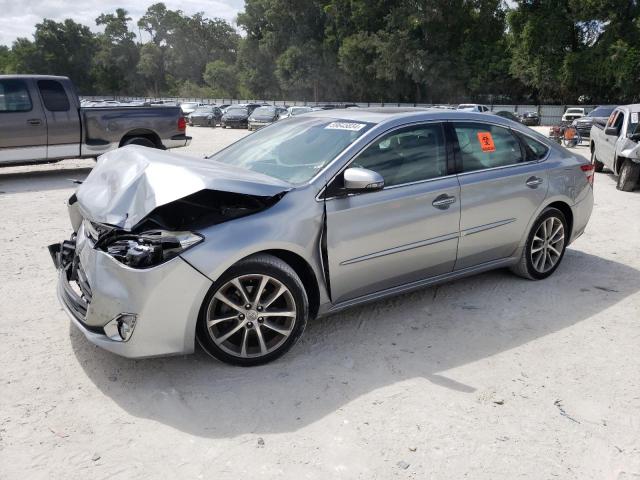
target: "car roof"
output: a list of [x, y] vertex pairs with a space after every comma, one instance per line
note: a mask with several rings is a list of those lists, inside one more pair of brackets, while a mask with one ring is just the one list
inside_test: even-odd
[[13, 74], [9, 75], [0, 75], [0, 79], [10, 79], [14, 78], [27, 79], [33, 79], [40, 80], [44, 79], [57, 80], [59, 81], [64, 80], [68, 80], [68, 77], [64, 76], [46, 75], [42, 75], [20, 74]]
[[513, 125], [512, 121], [496, 115], [489, 116], [485, 113], [422, 107], [374, 107], [370, 108], [357, 108], [322, 110], [315, 110], [306, 114], [305, 117], [313, 117], [344, 121], [362, 122], [376, 124], [384, 123], [392, 121], [403, 121], [400, 123], [409, 123], [413, 121], [444, 120], [474, 120], [486, 122], [489, 118], [493, 123], [502, 122], [508, 122], [508, 125]]
[[627, 105], [622, 105], [616, 108], [622, 108], [626, 109], [631, 112], [640, 112], [640, 104], [631, 104]]

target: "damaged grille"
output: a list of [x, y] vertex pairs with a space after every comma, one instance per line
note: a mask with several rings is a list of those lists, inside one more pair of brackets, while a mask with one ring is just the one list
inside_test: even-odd
[[61, 294], [62, 299], [67, 307], [73, 312], [75, 318], [82, 322], [86, 319], [87, 310], [91, 301], [92, 295], [91, 289], [86, 275], [79, 261], [79, 259], [76, 255], [71, 263], [64, 267], [64, 274], [67, 280], [62, 282]]

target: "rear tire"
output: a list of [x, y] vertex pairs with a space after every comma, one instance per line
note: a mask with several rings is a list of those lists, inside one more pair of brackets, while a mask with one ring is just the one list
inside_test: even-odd
[[140, 137], [134, 137], [124, 142], [122, 146], [133, 145], [137, 145], [146, 147], [151, 148], [157, 148], [155, 144], [150, 140], [148, 138]]
[[258, 254], [240, 261], [221, 276], [213, 285], [206, 296], [200, 311], [197, 327], [197, 339], [205, 351], [216, 359], [233, 365], [254, 366], [271, 362], [286, 353], [298, 340], [304, 331], [309, 313], [308, 299], [303, 283], [291, 266], [279, 258], [266, 254]]
[[633, 191], [637, 183], [640, 176], [640, 164], [636, 163], [629, 159], [626, 159], [622, 165], [619, 175], [617, 183], [617, 189], [622, 191], [629, 192]]
[[594, 167], [594, 171], [599, 173], [603, 171], [604, 167], [604, 164], [597, 159], [595, 151], [595, 147], [591, 153], [591, 162]]
[[561, 211], [552, 207], [545, 209], [534, 223], [529, 234], [520, 259], [517, 264], [511, 267], [511, 271], [517, 275], [530, 280], [540, 280], [549, 277], [559, 266], [563, 258], [569, 238], [566, 218]]

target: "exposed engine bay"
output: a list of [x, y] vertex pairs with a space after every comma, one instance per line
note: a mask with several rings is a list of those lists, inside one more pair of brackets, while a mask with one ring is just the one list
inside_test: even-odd
[[229, 192], [203, 190], [177, 200], [157, 207], [130, 230], [126, 230], [115, 226], [84, 220], [83, 224], [87, 235], [94, 243], [94, 248], [101, 249], [118, 261], [133, 268], [148, 268], [169, 260], [202, 241], [202, 236], [193, 231], [256, 213], [266, 209], [278, 202], [285, 193], [281, 193], [271, 197], [262, 197]]

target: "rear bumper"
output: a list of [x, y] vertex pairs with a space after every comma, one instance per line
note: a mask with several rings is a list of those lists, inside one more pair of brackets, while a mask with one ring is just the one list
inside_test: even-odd
[[168, 149], [183, 147], [190, 145], [192, 137], [182, 134], [172, 136], [169, 140], [165, 140], [164, 143], [165, 148]]
[[577, 203], [572, 207], [573, 215], [573, 226], [571, 234], [570, 242], [574, 241], [583, 234], [590, 218], [593, 210], [594, 201], [593, 188], [589, 186], [586, 196], [578, 203]]
[[[192, 353], [195, 345], [195, 329], [200, 307], [211, 284], [210, 280], [198, 272], [179, 256], [154, 268], [138, 270], [124, 266], [102, 251], [94, 249], [80, 227], [76, 241], [62, 242], [67, 249], [67, 255], [56, 255], [57, 245], [51, 245], [50, 250], [59, 273], [57, 291], [60, 303], [71, 319], [89, 341], [113, 353], [130, 358], [137, 358]], [[136, 316], [134, 332], [127, 341], [113, 338], [113, 324], [124, 315]]]

